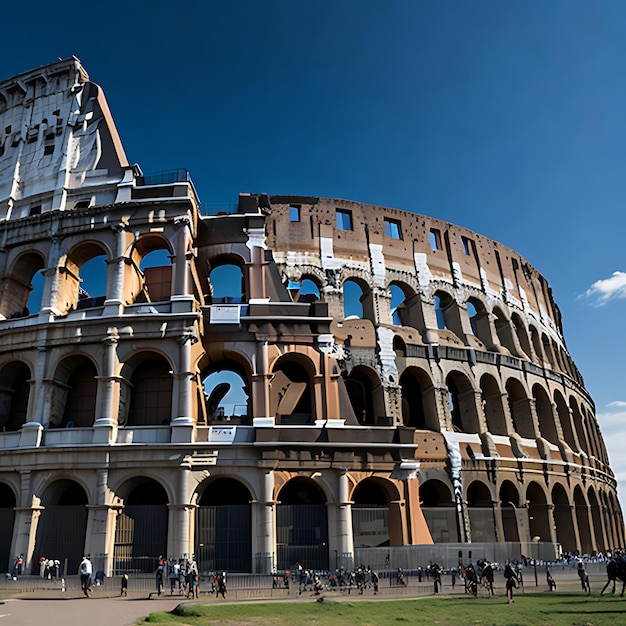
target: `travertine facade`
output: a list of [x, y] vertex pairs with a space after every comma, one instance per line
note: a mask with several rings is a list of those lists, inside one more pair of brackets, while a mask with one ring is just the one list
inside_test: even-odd
[[0, 518], [6, 531], [0, 539], [0, 569], [22, 552], [29, 567], [42, 556], [66, 560], [70, 572], [85, 551], [94, 555], [109, 572], [129, 568], [152, 571], [155, 557], [197, 554], [202, 570], [268, 571], [301, 561], [322, 569], [349, 563], [359, 549], [445, 542], [559, 542], [565, 551], [589, 552], [625, 544], [615, 483], [589, 395], [564, 343], [560, 315], [546, 280], [514, 251], [470, 231], [422, 215], [339, 200], [241, 194], [236, 212], [203, 216], [191, 181], [183, 170], [149, 177], [127, 162], [103, 95], [74, 57], [0, 83], [0, 381]]

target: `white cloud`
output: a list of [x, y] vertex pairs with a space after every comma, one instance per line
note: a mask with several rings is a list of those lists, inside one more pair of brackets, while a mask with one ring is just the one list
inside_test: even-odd
[[615, 271], [610, 278], [599, 280], [593, 283], [589, 289], [580, 297], [593, 301], [594, 306], [602, 306], [612, 299], [622, 299], [626, 298], [626, 272]]
[[616, 400], [606, 405], [606, 407], [614, 407], [621, 408], [626, 407], [626, 402], [624, 401]]

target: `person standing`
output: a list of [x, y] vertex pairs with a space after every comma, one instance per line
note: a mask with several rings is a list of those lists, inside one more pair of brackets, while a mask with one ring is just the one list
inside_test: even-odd
[[79, 569], [80, 578], [81, 584], [81, 589], [86, 597], [91, 598], [92, 594], [91, 582], [91, 578], [93, 570], [93, 567], [91, 562], [89, 556], [84, 556], [80, 564]]
[[517, 587], [517, 578], [514, 569], [508, 562], [504, 571], [504, 576], [506, 580], [506, 588], [507, 600], [509, 604], [514, 602], [513, 595], [513, 589]]

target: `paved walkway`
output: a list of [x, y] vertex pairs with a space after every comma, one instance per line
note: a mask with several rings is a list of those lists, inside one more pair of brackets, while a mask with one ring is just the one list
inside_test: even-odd
[[[40, 623], [52, 626], [87, 623], [91, 626], [132, 626], [152, 612], [173, 610], [176, 606], [186, 601], [179, 596], [164, 596], [160, 598], [132, 597], [123, 598], [118, 596], [102, 595], [88, 599], [82, 596], [79, 591], [69, 591], [63, 594], [58, 591], [35, 591], [22, 594], [17, 598], [7, 600], [0, 604], [0, 626], [29, 626]], [[381, 589], [381, 594], [375, 598], [370, 589], [361, 597], [356, 591], [349, 595], [336, 592], [325, 592], [328, 600], [351, 601], [381, 599], [398, 599], [431, 595], [430, 589], [425, 594], [426, 588], [409, 587], [400, 589], [402, 595], [395, 594], [396, 588]], [[574, 572], [555, 570], [555, 576], [558, 586], [558, 591], [580, 593], [580, 584]], [[597, 595], [607, 578], [599, 572], [591, 575], [592, 592]], [[310, 602], [315, 600], [309, 592], [298, 596], [284, 597], [281, 601]], [[527, 580], [526, 592], [547, 592], [547, 585], [541, 584], [536, 588], [533, 581]], [[225, 603], [211, 595], [202, 594], [198, 603], [205, 604]], [[444, 579], [444, 595], [463, 595], [462, 588], [457, 585], [454, 593]], [[504, 601], [504, 586], [499, 577], [496, 586], [496, 597]], [[273, 601], [267, 598], [257, 598], [260, 602]], [[235, 600], [235, 594], [229, 594], [229, 601]], [[523, 594], [523, 590], [517, 589], [517, 595]], [[484, 595], [482, 588], [478, 600]]]

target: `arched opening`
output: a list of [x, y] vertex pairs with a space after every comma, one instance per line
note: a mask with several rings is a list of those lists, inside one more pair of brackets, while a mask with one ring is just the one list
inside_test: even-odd
[[496, 542], [495, 524], [492, 498], [490, 490], [485, 484], [479, 481], [473, 481], [468, 487], [467, 492], [468, 514], [470, 523], [472, 542]]
[[552, 351], [552, 346], [549, 339], [544, 332], [541, 337], [543, 352], [547, 367], [554, 370], [555, 368], [555, 362], [554, 355]]
[[403, 371], [399, 379], [402, 395], [402, 409], [403, 425], [417, 429], [440, 431], [435, 403], [433, 384], [428, 374], [419, 368], [409, 367]]
[[3, 366], [0, 372], [0, 428], [2, 432], [19, 430], [27, 420], [27, 416], [31, 375], [29, 367], [25, 363], [14, 361]]
[[506, 384], [507, 398], [515, 432], [517, 432], [521, 437], [530, 439], [535, 437], [531, 408], [530, 403], [523, 386], [517, 379], [509, 378]]
[[443, 482], [432, 478], [420, 485], [419, 490], [421, 509], [429, 529], [432, 538], [435, 543], [451, 543], [460, 541], [457, 519], [456, 505], [453, 499], [451, 488]]
[[589, 516], [589, 507], [580, 486], [577, 485], [574, 490], [574, 502], [581, 546], [581, 550], [583, 554], [591, 554], [593, 550], [593, 546]]
[[10, 572], [13, 565], [11, 551], [11, 546], [15, 516], [15, 508], [17, 505], [15, 495], [10, 486], [4, 483], [0, 483], [0, 528], [2, 528], [2, 533], [0, 533], [0, 572]]
[[481, 341], [487, 349], [491, 349], [493, 346], [492, 332], [490, 322], [490, 316], [483, 302], [479, 298], [472, 297], [467, 300], [466, 305], [467, 313], [473, 335]]
[[0, 314], [5, 318], [18, 318], [38, 313], [41, 307], [41, 302], [44, 278], [40, 270], [44, 269], [44, 260], [40, 253], [34, 252], [29, 252], [19, 256], [11, 269], [10, 274], [0, 279]]
[[554, 506], [553, 516], [554, 516], [556, 539], [561, 544], [562, 548], [565, 552], [574, 552], [577, 548], [575, 534], [574, 522], [569, 500], [564, 488], [560, 484], [556, 484], [552, 491], [552, 502]]
[[532, 481], [528, 486], [526, 498], [528, 502], [529, 521], [531, 540], [538, 541], [548, 542], [552, 541], [551, 532], [550, 512], [545, 494], [541, 486]]
[[595, 541], [597, 551], [602, 551], [611, 546], [606, 546], [605, 543], [602, 524], [602, 519], [601, 512], [595, 492], [594, 488], [589, 488], [588, 492], [588, 496], [593, 526], [593, 530]]
[[201, 495], [196, 512], [195, 549], [196, 559], [201, 572], [213, 571], [252, 572], [251, 503], [252, 497], [245, 485], [236, 479], [225, 477], [219, 477], [210, 482]]
[[517, 337], [519, 343], [522, 349], [529, 360], [532, 360], [532, 350], [530, 341], [528, 333], [526, 327], [518, 314], [514, 313], [511, 319], [513, 323]]
[[554, 395], [554, 399], [557, 413], [563, 434], [565, 442], [569, 445], [572, 450], [576, 450], [576, 444], [572, 424], [572, 419], [569, 408], [562, 394], [557, 390]]
[[599, 491], [598, 495], [600, 508], [602, 515], [602, 521], [605, 529], [606, 537], [605, 545], [613, 547], [619, 545], [615, 531], [615, 521], [611, 509], [608, 496], [604, 491]]
[[93, 362], [85, 356], [75, 355], [66, 358], [61, 362], [55, 374], [53, 393], [53, 400], [50, 415], [49, 427], [54, 428], [85, 427], [91, 427], [94, 423], [97, 389], [97, 371]]
[[459, 308], [455, 299], [448, 293], [444, 291], [438, 290], [433, 295], [435, 313], [438, 330], [448, 330], [455, 334], [458, 338], [464, 338], [464, 334], [459, 312]]
[[310, 359], [296, 355], [286, 355], [278, 359], [272, 370], [272, 376], [270, 384], [270, 408], [271, 414], [275, 415], [278, 424], [300, 425], [311, 424], [315, 420], [312, 378], [314, 374], [314, 368]]
[[250, 389], [247, 374], [237, 363], [230, 361], [212, 364], [210, 369], [202, 381], [203, 388], [204, 404], [206, 408], [206, 422], [211, 423], [249, 424], [249, 407]]
[[399, 336], [394, 334], [392, 348], [397, 357], [406, 357], [406, 344], [402, 337]]
[[614, 545], [625, 546], [624, 527], [624, 523], [621, 508], [618, 503], [612, 492], [608, 494], [610, 510], [609, 511], [610, 517], [614, 526], [615, 541]]
[[570, 408], [572, 412], [572, 419], [577, 435], [579, 445], [579, 449], [588, 454], [589, 453], [589, 449], [585, 434], [583, 422], [583, 417], [576, 399], [572, 396], [570, 399]]
[[77, 482], [67, 479], [62, 479], [54, 482], [47, 487], [41, 499], [42, 509], [37, 524], [35, 547], [33, 553], [33, 574], [39, 574], [39, 558], [58, 559], [61, 563], [64, 574], [77, 572], [84, 551], [87, 521], [87, 510], [88, 498], [83, 488]]
[[403, 325], [401, 312], [399, 307], [403, 305], [406, 299], [406, 295], [399, 285], [393, 283], [390, 287], [391, 298], [390, 303], [390, 311], [392, 319], [392, 323], [399, 326]]
[[501, 505], [502, 522], [504, 533], [504, 541], [514, 541], [516, 542], [520, 540], [519, 531], [518, 516], [526, 514], [526, 509], [518, 509], [519, 505], [519, 493], [517, 489], [511, 481], [503, 481], [499, 494]]
[[365, 366], [357, 366], [351, 370], [350, 374], [345, 380], [346, 388], [356, 417], [361, 425], [392, 425], [386, 420], [382, 387], [378, 374], [373, 370]]
[[[310, 303], [322, 300], [320, 286], [316, 279], [303, 276], [300, 283], [297, 284], [298, 288], [298, 294], [297, 301], [299, 302]], [[291, 284], [288, 288], [291, 289]]]
[[446, 378], [446, 385], [448, 389], [448, 399], [449, 407], [452, 419], [452, 426], [457, 432], [474, 433], [479, 433], [479, 424], [476, 403], [475, 393], [470, 381], [466, 376], [458, 372], [451, 372]]
[[545, 390], [539, 384], [535, 384], [532, 388], [541, 436], [551, 443], [558, 444], [558, 437], [552, 408], [552, 404]]
[[90, 308], [102, 305], [106, 298], [107, 276], [108, 267], [106, 254], [99, 254], [86, 261], [80, 268], [80, 279], [77, 308], [79, 309]]
[[[172, 400], [173, 376], [169, 362], [163, 356], [150, 352], [144, 352], [130, 360], [124, 367], [122, 371], [122, 377], [130, 382], [122, 387], [122, 401], [120, 405], [120, 425], [132, 427], [155, 425], [165, 425], [170, 423], [172, 414]], [[125, 406], [129, 406], [126, 415]]]
[[542, 344], [537, 329], [533, 326], [529, 327], [531, 338], [531, 340], [536, 357], [537, 361], [539, 365], [544, 366], [545, 360], [543, 353]]
[[517, 355], [518, 352], [516, 348], [511, 324], [502, 311], [497, 306], [492, 310], [495, 317], [494, 323], [499, 343], [504, 348], [503, 352], [507, 352], [513, 355]]
[[160, 302], [169, 300], [172, 292], [172, 273], [173, 275], [171, 252], [166, 246], [164, 241], [157, 237], [151, 238], [148, 245], [148, 236], [143, 236], [137, 243], [136, 248], [141, 255], [139, 266], [142, 277], [140, 293], [135, 302]]
[[390, 546], [389, 514], [389, 498], [383, 486], [375, 479], [365, 479], [358, 484], [352, 493], [352, 516], [353, 538], [355, 548], [366, 548]]
[[328, 549], [328, 529], [326, 505], [326, 499], [322, 491], [313, 480], [306, 478], [293, 478], [281, 488], [277, 498], [278, 502], [276, 509], [277, 553], [277, 566], [278, 570], [292, 569], [295, 563], [302, 563], [313, 569], [328, 570], [329, 566]]
[[242, 264], [242, 260], [236, 257], [223, 256], [211, 260], [211, 270], [209, 276], [209, 280], [211, 293], [210, 302], [214, 304], [238, 304], [246, 301], [246, 296], [245, 277]]
[[[115, 529], [113, 570], [115, 575], [130, 571], [154, 574], [159, 556], [167, 557], [168, 511], [168, 498], [165, 490], [156, 480], [144, 477], [137, 477], [128, 481], [120, 493], [124, 500], [124, 507], [118, 516]], [[180, 558], [184, 555], [169, 555]]]
[[374, 310], [372, 290], [366, 282], [360, 279], [350, 278], [343, 282], [342, 288], [344, 311], [344, 319], [368, 319], [374, 322]]
[[508, 435], [504, 409], [502, 395], [499, 385], [493, 376], [486, 374], [480, 378], [481, 397], [488, 430], [493, 434], [498, 435]]

